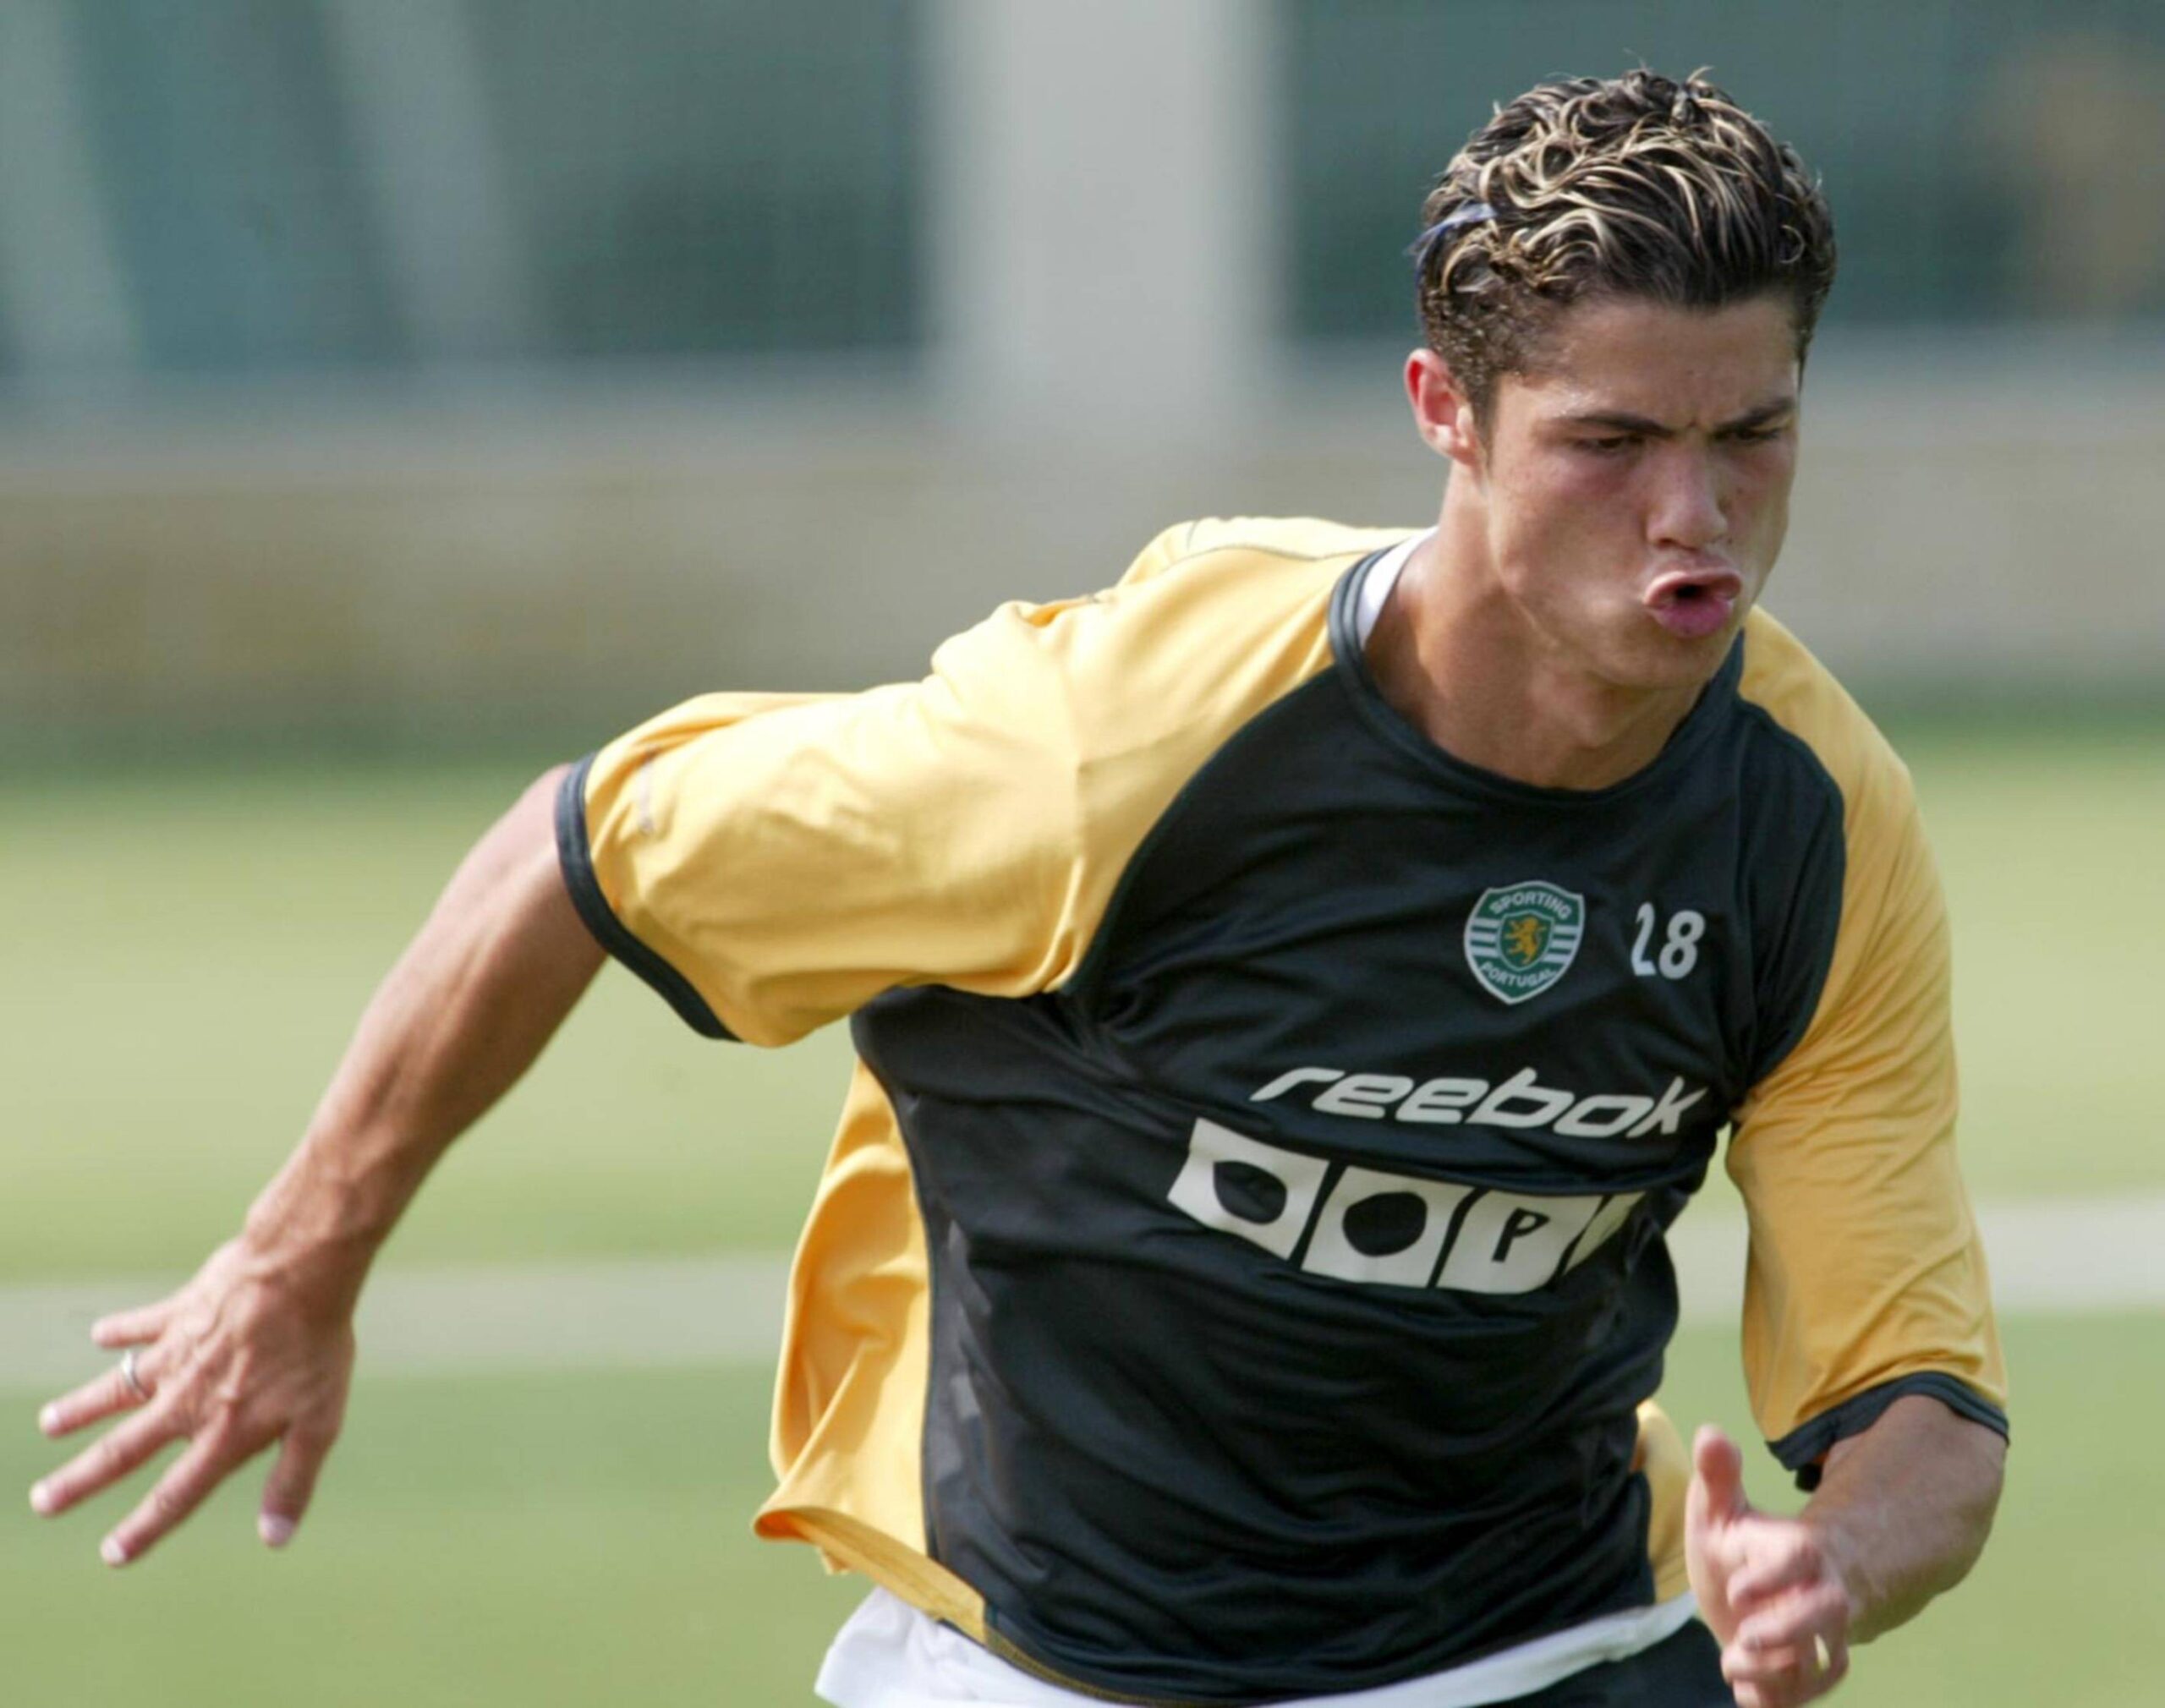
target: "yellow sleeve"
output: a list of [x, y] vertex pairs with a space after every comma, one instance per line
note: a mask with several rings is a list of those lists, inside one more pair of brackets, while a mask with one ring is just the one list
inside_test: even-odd
[[589, 926], [702, 1032], [768, 1045], [787, 1043], [900, 983], [939, 982], [985, 994], [1022, 994], [1061, 977], [1077, 947], [1061, 924], [1078, 842], [1062, 682], [1043, 638], [1061, 608], [1011, 605], [941, 648], [927, 679], [846, 696], [706, 695], [682, 704], [602, 748], [573, 775], [559, 805], [558, 839], [567, 880]]
[[1342, 567], [1398, 534], [1296, 519], [1183, 523], [1158, 537], [1112, 590], [1054, 605], [1011, 604], [940, 649], [924, 680], [846, 696], [714, 694], [688, 701], [606, 746], [572, 774], [557, 806], [558, 851], [569, 890], [589, 928], [704, 1033], [765, 1044], [786, 1043], [896, 986], [938, 983], [984, 995], [1021, 996], [1057, 987], [1077, 968], [1132, 849], [1195, 768], [1248, 717], [1329, 663], [1328, 599]]
[[1754, 1414], [1777, 1455], [1809, 1488], [1833, 1442], [1866, 1428], [1901, 1393], [1924, 1392], [2005, 1434], [2006, 1377], [1990, 1303], [1986, 1260], [1955, 1159], [1957, 1081], [1951, 1026], [1948, 929], [1942, 890], [1906, 772], [1867, 728], [1844, 736], [1850, 752], [1830, 766], [1844, 793], [1845, 863], [1833, 955], [1813, 1015], [1796, 1047], [1760, 1081], [1735, 1114], [1727, 1164], [1747, 1205], [1751, 1237], [1743, 1322], [1743, 1358]]

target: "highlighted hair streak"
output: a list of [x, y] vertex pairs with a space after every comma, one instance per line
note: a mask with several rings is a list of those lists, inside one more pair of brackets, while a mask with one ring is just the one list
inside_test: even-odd
[[1637, 297], [1681, 307], [1713, 309], [1774, 292], [1791, 302], [1801, 361], [1834, 276], [1837, 249], [1826, 197], [1796, 153], [1719, 89], [1696, 74], [1680, 83], [1642, 68], [1613, 79], [1576, 79], [1540, 85], [1499, 110], [1454, 158], [1425, 201], [1416, 254], [1418, 307], [1428, 344], [1444, 359], [1485, 423], [1500, 375], [1527, 370], [1536, 359], [1540, 335], [1559, 309], [1591, 296]]

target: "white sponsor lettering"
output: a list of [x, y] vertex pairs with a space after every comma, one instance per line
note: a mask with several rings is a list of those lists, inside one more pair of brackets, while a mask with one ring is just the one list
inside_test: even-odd
[[1415, 1083], [1409, 1078], [1394, 1075], [1353, 1074], [1341, 1079], [1318, 1095], [1313, 1106], [1323, 1112], [1381, 1120], [1390, 1105], [1405, 1098]]
[[1622, 1094], [1600, 1094], [1582, 1099], [1556, 1123], [1554, 1131], [1566, 1136], [1610, 1137], [1619, 1134], [1655, 1108], [1653, 1098]]
[[1252, 1096], [1250, 1102], [1269, 1101], [1302, 1084], [1318, 1081], [1327, 1083], [1345, 1077], [1341, 1070], [1321, 1067], [1307, 1066], [1293, 1069], [1274, 1080]]
[[1638, 1125], [1631, 1129], [1629, 1136], [1637, 1138], [1658, 1130], [1664, 1136], [1673, 1136], [1678, 1133], [1682, 1114], [1707, 1095], [1703, 1087], [1684, 1097], [1685, 1083], [1680, 1078], [1675, 1078], [1653, 1110]]
[[1565, 1273], [1576, 1268], [1600, 1247], [1623, 1224], [1644, 1194], [1632, 1193], [1613, 1197], [1588, 1223], [1565, 1264]]
[[[1532, 1292], [1576, 1268], [1620, 1229], [1644, 1194], [1542, 1196], [1482, 1191], [1466, 1184], [1349, 1165], [1341, 1169], [1326, 1200], [1322, 1191], [1330, 1169], [1325, 1160], [1252, 1139], [1204, 1119], [1194, 1122], [1187, 1158], [1168, 1194], [1170, 1202], [1203, 1226], [1236, 1234], [1282, 1259], [1290, 1259], [1307, 1236], [1301, 1267], [1308, 1273], [1357, 1284], [1424, 1287], [1491, 1294]], [[1265, 1216], [1228, 1202], [1228, 1196], [1254, 1202], [1237, 1181], [1240, 1169], [1267, 1177], [1284, 1200]], [[1377, 1242], [1391, 1235], [1376, 1229], [1358, 1238], [1353, 1227], [1362, 1207], [1395, 1197], [1411, 1201], [1382, 1223], [1404, 1237], [1379, 1250]]]
[[1540, 1287], [1557, 1274], [1567, 1248], [1603, 1207], [1602, 1195], [1528, 1199], [1489, 1192], [1472, 1205], [1438, 1282], [1442, 1286], [1459, 1290], [1494, 1294], [1519, 1294]]
[[[1311, 1217], [1328, 1169], [1324, 1160], [1264, 1144], [1203, 1119], [1194, 1124], [1188, 1158], [1169, 1194], [1171, 1202], [1203, 1224], [1236, 1234], [1284, 1258], [1291, 1257]], [[1272, 1178], [1285, 1191], [1283, 1209], [1273, 1218], [1260, 1221], [1229, 1206], [1220, 1193], [1217, 1176], [1220, 1163], [1246, 1166]]]
[[1533, 1069], [1524, 1069], [1494, 1090], [1467, 1119], [1472, 1123], [1516, 1128], [1548, 1127], [1575, 1103], [1573, 1093], [1537, 1086]]
[[[1345, 1280], [1419, 1287], [1427, 1285], [1449, 1234], [1454, 1211], [1474, 1189], [1463, 1185], [1417, 1179], [1348, 1166], [1325, 1204], [1301, 1266], [1307, 1271]], [[1355, 1246], [1346, 1231], [1347, 1215], [1362, 1203], [1400, 1195], [1410, 1196], [1422, 1205], [1425, 1218], [1419, 1235], [1401, 1249], [1381, 1254], [1366, 1254]]]
[[1389, 1116], [1403, 1123], [1439, 1125], [1473, 1124], [1525, 1130], [1550, 1129], [1565, 1137], [1677, 1136], [1685, 1114], [1707, 1097], [1707, 1087], [1691, 1088], [1675, 1077], [1658, 1100], [1636, 1092], [1606, 1092], [1586, 1096], [1539, 1083], [1535, 1069], [1524, 1067], [1500, 1084], [1470, 1077], [1436, 1077], [1417, 1083], [1405, 1075], [1354, 1073], [1318, 1066], [1304, 1066], [1283, 1073], [1251, 1096], [1251, 1103], [1270, 1102], [1302, 1087], [1320, 1086], [1310, 1105], [1321, 1113], [1373, 1120]]
[[1435, 1078], [1421, 1084], [1395, 1112], [1395, 1120], [1412, 1123], [1456, 1124], [1466, 1119], [1463, 1111], [1480, 1100], [1490, 1089], [1488, 1081], [1461, 1078]]

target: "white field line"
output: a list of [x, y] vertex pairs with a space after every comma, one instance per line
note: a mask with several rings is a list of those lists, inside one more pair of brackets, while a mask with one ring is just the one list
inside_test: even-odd
[[[771, 1361], [778, 1343], [787, 1259], [779, 1255], [741, 1255], [715, 1259], [387, 1271], [374, 1278], [364, 1300], [359, 1328], [364, 1376], [420, 1375], [760, 1365]], [[2165, 1195], [2001, 1203], [1980, 1207], [1998, 1308], [2005, 1315], [2064, 1314], [2165, 1308]], [[0, 1288], [0, 1389], [54, 1391], [94, 1374], [111, 1360], [87, 1343], [87, 1327], [101, 1313], [160, 1297], [178, 1277], [146, 1276]], [[1732, 1213], [1687, 1213], [1671, 1234], [1687, 1323], [1736, 1322], [1746, 1243], [1742, 1220]]]
[[[373, 1277], [364, 1296], [357, 1328], [363, 1377], [710, 1366], [770, 1363], [779, 1344], [787, 1262], [784, 1256], [761, 1254], [699, 1260], [644, 1261], [452, 1268], [390, 1268]], [[184, 1277], [144, 1275], [0, 1289], [0, 1389], [50, 1389], [80, 1380], [112, 1361], [87, 1341], [89, 1326], [102, 1313], [160, 1298]]]

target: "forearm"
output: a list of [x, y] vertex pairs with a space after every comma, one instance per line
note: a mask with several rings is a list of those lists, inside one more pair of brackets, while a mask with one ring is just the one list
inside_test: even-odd
[[478, 844], [370, 1004], [299, 1147], [250, 1210], [241, 1236], [216, 1250], [191, 1281], [162, 1301], [101, 1318], [92, 1332], [101, 1346], [131, 1349], [126, 1360], [43, 1409], [41, 1426], [56, 1437], [123, 1412], [130, 1415], [33, 1489], [32, 1505], [51, 1516], [124, 1477], [176, 1439], [189, 1442], [147, 1497], [106, 1537], [100, 1552], [109, 1565], [126, 1564], [185, 1519], [233, 1469], [275, 1441], [282, 1444], [266, 1489], [259, 1527], [266, 1542], [282, 1547], [293, 1534], [343, 1419], [354, 1358], [352, 1310], [374, 1254], [443, 1149], [521, 1076], [589, 982], [601, 959], [556, 873], [551, 807], [561, 772], [540, 779]]
[[539, 780], [469, 853], [419, 932], [374, 995], [300, 1144], [249, 1211], [244, 1239], [260, 1252], [325, 1260], [333, 1270], [351, 1273], [353, 1288], [436, 1160], [522, 1076], [594, 977], [603, 955], [574, 912], [558, 873], [551, 825], [557, 771]]
[[1836, 1445], [1828, 1459], [1821, 1486], [1802, 1514], [1837, 1565], [1851, 1596], [1851, 1640], [1864, 1641], [1909, 1620], [1938, 1595], [1961, 1580], [1979, 1557], [1989, 1530], [2003, 1485], [2006, 1444], [2002, 1437], [1924, 1395], [1907, 1395], [1896, 1401], [1871, 1428]]

